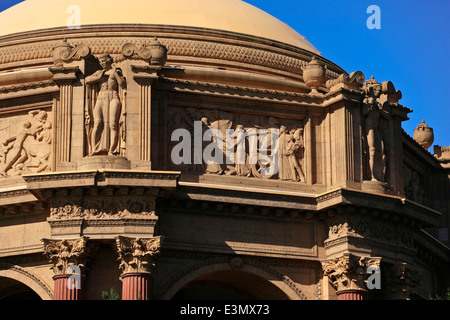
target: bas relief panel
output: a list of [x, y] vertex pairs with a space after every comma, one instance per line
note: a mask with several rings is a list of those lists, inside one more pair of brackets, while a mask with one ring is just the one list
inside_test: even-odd
[[[169, 138], [169, 169], [185, 172], [248, 177], [263, 179], [276, 179], [290, 181], [305, 182], [304, 163], [304, 125], [302, 120], [284, 119], [267, 116], [245, 115], [218, 110], [194, 108], [180, 108], [170, 107], [169, 112], [169, 121], [167, 134]], [[180, 128], [185, 134], [173, 134]], [[178, 157], [183, 159], [178, 161], [173, 160]]]
[[43, 110], [33, 110], [24, 115], [3, 119], [3, 124], [0, 128], [0, 177], [11, 177], [25, 174], [51, 171], [52, 167], [52, 151], [53, 125], [50, 119], [52, 118], [51, 113]]

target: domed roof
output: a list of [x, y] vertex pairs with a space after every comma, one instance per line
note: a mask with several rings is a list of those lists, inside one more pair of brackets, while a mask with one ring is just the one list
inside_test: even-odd
[[80, 8], [81, 18], [81, 26], [109, 24], [168, 25], [194, 27], [227, 31], [265, 38], [294, 46], [316, 54], [320, 54], [304, 37], [284, 23], [265, 12], [249, 4], [239, 0], [131, 0], [127, 1], [117, 0], [26, 0], [0, 13], [0, 36], [43, 29], [59, 27], [66, 27], [73, 13], [74, 5]]

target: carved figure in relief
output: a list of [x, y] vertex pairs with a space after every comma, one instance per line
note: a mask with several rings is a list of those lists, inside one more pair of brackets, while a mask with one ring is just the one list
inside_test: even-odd
[[[231, 170], [227, 171], [226, 175], [233, 175], [251, 177], [251, 172], [250, 168], [248, 164], [248, 145], [243, 125], [237, 125], [234, 136], [235, 140], [232, 147], [235, 153], [234, 166]], [[241, 150], [242, 147], [246, 150]]]
[[30, 120], [23, 121], [21, 131], [15, 136], [8, 138], [1, 143], [0, 162], [0, 175], [4, 177], [18, 175], [29, 172], [42, 172], [50, 169], [50, 163], [52, 136], [51, 132], [52, 128], [51, 122], [47, 120], [47, 112], [39, 110], [29, 111]]
[[382, 85], [380, 84], [373, 78], [366, 83], [366, 97], [363, 102], [362, 107], [362, 112], [365, 122], [365, 128], [366, 140], [369, 153], [369, 165], [372, 181], [379, 181], [384, 182], [385, 178], [386, 164], [386, 152], [385, 143], [382, 136], [380, 126], [380, 119], [384, 118], [388, 119], [389, 112], [384, 109], [382, 104], [378, 100], [382, 93]]
[[[215, 161], [211, 160], [209, 160], [206, 164], [206, 173], [216, 174], [220, 175], [224, 173], [224, 171], [221, 165]], [[209, 121], [207, 117], [202, 117], [201, 121], [202, 121], [203, 126], [202, 135], [203, 137], [205, 132], [208, 128], [211, 129], [219, 129], [219, 121], [216, 121], [212, 123]], [[216, 143], [219, 148], [223, 145], [223, 141], [214, 135], [211, 140]], [[210, 143], [205, 143], [208, 144]]]
[[305, 181], [305, 177], [302, 168], [301, 163], [301, 159], [303, 159], [304, 150], [303, 139], [303, 128], [299, 128], [295, 130], [291, 130], [291, 134], [289, 140], [286, 153], [289, 160], [290, 167], [292, 172], [293, 181]]
[[279, 133], [280, 133], [279, 138], [279, 179], [284, 180], [292, 180], [293, 178], [292, 171], [290, 167], [288, 151], [289, 143], [293, 138], [288, 130], [287, 126], [281, 125]]
[[[112, 68], [113, 58], [108, 54], [99, 57], [99, 62], [102, 68], [86, 78], [86, 84], [91, 87], [99, 84], [99, 90], [94, 105], [87, 108], [86, 113], [86, 124], [88, 127], [88, 133], [89, 155], [117, 155], [120, 151], [118, 148], [120, 135], [119, 134], [119, 125], [122, 108], [121, 98], [119, 96], [119, 88], [123, 89], [123, 99], [125, 102], [126, 90], [126, 81], [120, 68]], [[88, 92], [91, 92], [91, 88], [88, 88]], [[88, 98], [88, 102], [92, 101]]]

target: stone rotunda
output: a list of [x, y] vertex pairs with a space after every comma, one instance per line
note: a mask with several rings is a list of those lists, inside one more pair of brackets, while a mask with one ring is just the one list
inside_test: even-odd
[[323, 56], [310, 42], [287, 25], [258, 9], [240, 0], [149, 0], [115, 1], [26, 0], [0, 14], [0, 299], [95, 300], [115, 292], [120, 299], [179, 300], [192, 299], [297, 300], [428, 299], [450, 286], [448, 276], [449, 265], [450, 147], [434, 146], [434, 155], [428, 151], [433, 142], [432, 129], [422, 122], [414, 139], [401, 129], [411, 110], [400, 103], [403, 94], [389, 81], [379, 80], [357, 71], [347, 72]]

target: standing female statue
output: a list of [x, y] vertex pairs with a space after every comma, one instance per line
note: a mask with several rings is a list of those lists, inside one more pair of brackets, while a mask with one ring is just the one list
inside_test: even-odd
[[[89, 155], [107, 155], [112, 156], [118, 153], [117, 149], [119, 140], [119, 123], [121, 114], [122, 106], [119, 96], [119, 85], [122, 89], [126, 89], [126, 81], [122, 74], [121, 69], [112, 67], [113, 59], [108, 53], [99, 57], [99, 62], [102, 68], [90, 76], [86, 77], [86, 84], [91, 87], [99, 84], [97, 98], [93, 108], [88, 105], [86, 112], [86, 124], [88, 127], [88, 135]], [[92, 97], [88, 97], [88, 104], [91, 104]], [[88, 89], [88, 95], [92, 93], [92, 88]]]

